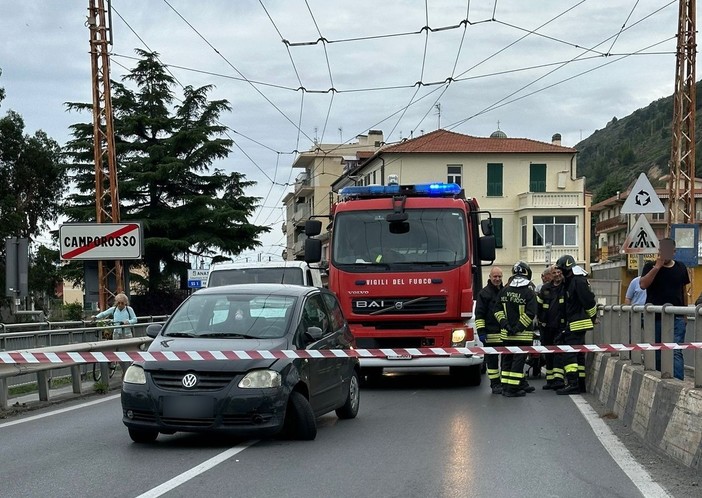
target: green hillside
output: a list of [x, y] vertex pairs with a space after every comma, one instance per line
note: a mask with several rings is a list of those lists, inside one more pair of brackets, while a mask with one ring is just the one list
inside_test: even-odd
[[[658, 100], [626, 117], [619, 119], [615, 117], [601, 130], [596, 130], [591, 136], [577, 144], [575, 148], [580, 151], [578, 158], [578, 176], [586, 176], [588, 189], [593, 192], [593, 204], [615, 194], [617, 190], [625, 190], [629, 185], [642, 171], [647, 173], [655, 187], [662, 184], [657, 179], [668, 173], [671, 145], [671, 128], [673, 107], [672, 96]], [[696, 84], [697, 102], [696, 131], [696, 165], [698, 177], [702, 169], [702, 149], [700, 142], [702, 124], [699, 110], [702, 106], [701, 95], [702, 81]]]

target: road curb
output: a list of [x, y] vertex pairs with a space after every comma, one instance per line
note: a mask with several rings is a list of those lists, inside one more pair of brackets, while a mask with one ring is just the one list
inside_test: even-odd
[[666, 379], [661, 379], [658, 371], [645, 371], [644, 367], [608, 354], [595, 353], [589, 356], [588, 367], [588, 388], [606, 408], [608, 412], [617, 416], [646, 444], [690, 468], [702, 470], [702, 391], [694, 388], [692, 382]]

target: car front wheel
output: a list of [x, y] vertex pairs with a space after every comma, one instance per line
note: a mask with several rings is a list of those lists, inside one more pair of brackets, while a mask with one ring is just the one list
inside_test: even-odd
[[294, 390], [290, 395], [288, 403], [283, 431], [284, 436], [300, 440], [313, 440], [316, 438], [317, 430], [316, 422], [313, 410], [309, 402], [304, 395]]
[[356, 417], [360, 406], [360, 385], [358, 373], [354, 370], [348, 384], [348, 388], [347, 397], [344, 405], [336, 410], [337, 416], [341, 419], [352, 419]]

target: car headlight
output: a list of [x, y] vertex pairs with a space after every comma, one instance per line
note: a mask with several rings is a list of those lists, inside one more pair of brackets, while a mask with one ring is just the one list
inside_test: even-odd
[[452, 333], [452, 343], [456, 344], [464, 341], [466, 337], [466, 331], [463, 329], [454, 329]]
[[237, 387], [247, 389], [273, 388], [280, 387], [282, 383], [282, 379], [280, 373], [272, 370], [255, 370], [246, 374], [243, 379], [239, 383]]
[[123, 378], [123, 382], [127, 383], [136, 384], [146, 384], [146, 380], [144, 370], [141, 366], [132, 365], [127, 368]]

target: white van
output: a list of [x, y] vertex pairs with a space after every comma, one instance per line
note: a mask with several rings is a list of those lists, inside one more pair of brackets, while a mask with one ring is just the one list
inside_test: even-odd
[[323, 287], [321, 272], [318, 268], [312, 268], [306, 263], [302, 261], [280, 261], [275, 262], [233, 263], [221, 263], [212, 265], [208, 276], [207, 287], [211, 287], [234, 284], [267, 283], [289, 284], [306, 286]]

